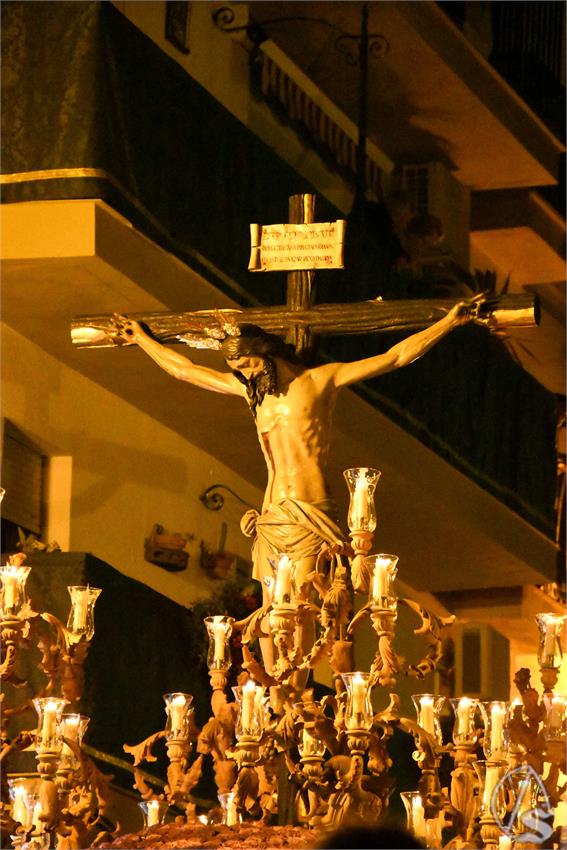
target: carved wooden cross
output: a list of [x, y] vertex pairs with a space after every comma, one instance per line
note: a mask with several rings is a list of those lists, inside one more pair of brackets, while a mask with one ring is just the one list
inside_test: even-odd
[[[352, 335], [398, 330], [416, 330], [432, 324], [442, 318], [460, 299], [435, 299], [372, 301], [349, 303], [314, 304], [314, 271], [290, 271], [287, 277], [287, 304], [283, 306], [173, 313], [159, 313], [129, 314], [129, 317], [145, 324], [156, 339], [164, 343], [181, 341], [179, 337], [186, 334], [212, 338], [223, 338], [223, 318], [238, 325], [249, 323], [261, 326], [266, 331], [283, 335], [295, 345], [298, 355], [310, 350], [315, 335]], [[489, 319], [494, 327], [530, 327], [538, 323], [538, 305], [534, 296], [527, 294], [503, 295], [491, 301], [490, 309], [480, 310], [479, 319]], [[79, 347], [105, 347], [128, 344], [119, 335], [111, 314], [75, 317], [71, 325], [72, 341]], [[289, 200], [289, 224], [308, 224], [314, 221], [315, 195], [294, 195]]]

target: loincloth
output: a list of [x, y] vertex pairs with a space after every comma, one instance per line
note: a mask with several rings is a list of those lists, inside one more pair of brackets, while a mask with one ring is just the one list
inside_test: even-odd
[[279, 553], [288, 554], [294, 561], [318, 556], [324, 544], [332, 545], [345, 541], [344, 534], [329, 514], [334, 513], [332, 501], [328, 500], [310, 503], [288, 498], [277, 503], [273, 503], [261, 514], [254, 510], [249, 510], [241, 519], [241, 529], [246, 536], [255, 537], [252, 547], [253, 577], [261, 582], [263, 577], [272, 574], [268, 558]]

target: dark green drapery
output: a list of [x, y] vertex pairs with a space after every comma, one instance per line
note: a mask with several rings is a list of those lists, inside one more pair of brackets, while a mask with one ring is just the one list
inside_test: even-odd
[[[284, 301], [285, 276], [248, 274], [249, 223], [286, 221], [288, 196], [314, 189], [278, 157], [107, 2], [11, 2], [2, 4], [3, 163], [3, 202], [100, 197], [130, 219], [133, 224], [244, 305], [255, 301], [275, 305]], [[498, 340], [491, 339], [482, 328], [460, 329], [412, 367], [364, 385], [360, 393], [549, 536], [554, 530], [555, 457], [554, 452], [555, 398], [520, 368]], [[319, 276], [319, 301], [371, 298], [367, 282], [353, 275], [328, 272]], [[324, 352], [332, 358], [354, 359], [389, 346], [394, 337], [325, 341]], [[339, 212], [321, 200], [317, 211], [319, 220], [335, 219]]]

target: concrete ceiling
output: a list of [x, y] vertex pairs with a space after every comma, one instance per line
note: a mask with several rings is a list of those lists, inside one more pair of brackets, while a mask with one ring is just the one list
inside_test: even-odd
[[[369, 32], [383, 34], [390, 45], [386, 55], [369, 60], [368, 136], [385, 154], [399, 163], [440, 161], [452, 170], [460, 181], [472, 189], [483, 190], [556, 184], [559, 153], [563, 146], [432, 1], [381, 2], [369, 2]], [[352, 2], [292, 2], [255, 2], [249, 5], [253, 20], [260, 22], [267, 35], [333, 101], [357, 124], [358, 66], [348, 65], [334, 46], [339, 29], [352, 34], [359, 34], [361, 4]]]
[[[125, 220], [99, 201], [44, 202], [3, 206], [3, 321], [54, 357], [144, 411], [188, 440], [214, 455], [259, 488], [265, 484], [265, 470], [248, 410], [237, 400], [176, 383], [137, 349], [75, 349], [69, 338], [70, 319], [81, 314], [201, 309], [236, 306], [176, 259], [140, 234]], [[374, 466], [384, 471], [377, 500], [380, 548], [399, 553], [407, 583], [430, 591], [537, 583], [555, 579], [555, 551], [550, 542], [508, 509], [349, 390], [344, 392], [336, 411], [332, 459], [329, 471], [330, 486], [343, 514], [347, 508], [341, 470], [356, 465]], [[192, 358], [223, 369], [218, 353], [192, 352]]]

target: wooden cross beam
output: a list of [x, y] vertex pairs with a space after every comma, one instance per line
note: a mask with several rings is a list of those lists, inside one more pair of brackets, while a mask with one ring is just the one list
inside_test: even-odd
[[[284, 336], [294, 344], [299, 354], [306, 352], [312, 345], [314, 335], [356, 335], [398, 330], [409, 331], [429, 326], [443, 317], [460, 299], [435, 299], [372, 301], [349, 303], [314, 304], [314, 271], [290, 271], [287, 280], [287, 305], [283, 306], [173, 313], [144, 313], [128, 314], [130, 318], [145, 324], [156, 339], [163, 343], [183, 342], [182, 336], [188, 334], [195, 338], [202, 338], [205, 348], [207, 339], [222, 339], [225, 334], [225, 323], [240, 325], [249, 323], [261, 326], [264, 330]], [[483, 310], [481, 306], [479, 318], [489, 320], [494, 327], [530, 327], [539, 323], [539, 312], [536, 298], [528, 294], [501, 295]], [[130, 344], [119, 335], [112, 314], [77, 316], [71, 323], [71, 339], [77, 347], [99, 348]], [[289, 224], [308, 224], [314, 221], [315, 199], [314, 195], [296, 195], [289, 199]]]

